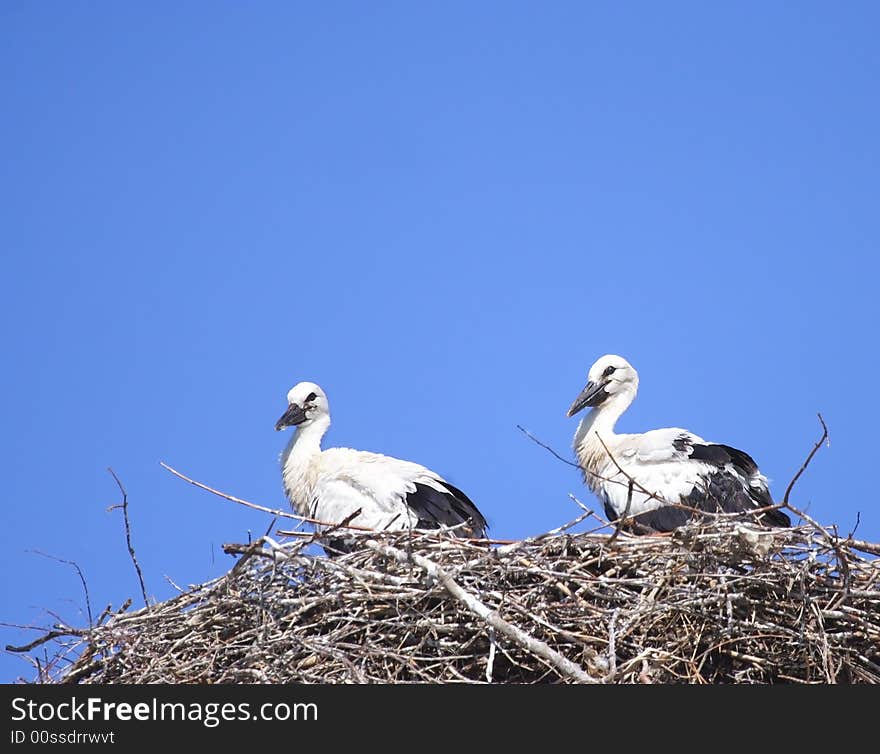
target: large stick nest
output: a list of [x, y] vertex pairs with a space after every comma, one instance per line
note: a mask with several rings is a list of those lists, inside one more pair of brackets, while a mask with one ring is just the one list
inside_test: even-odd
[[360, 537], [363, 548], [336, 559], [306, 554], [304, 540], [278, 544], [268, 537], [250, 545], [227, 545], [226, 550], [242, 556], [226, 576], [139, 611], [106, 613], [94, 628], [59, 630], [60, 656], [70, 663], [52, 674], [52, 681], [93, 683], [470, 682], [545, 683], [580, 681], [706, 683], [879, 682], [880, 673], [880, 561], [872, 557], [880, 547], [834, 536], [810, 527], [769, 532], [727, 519], [684, 528], [667, 537], [553, 534], [492, 549], [448, 536], [401, 534]]

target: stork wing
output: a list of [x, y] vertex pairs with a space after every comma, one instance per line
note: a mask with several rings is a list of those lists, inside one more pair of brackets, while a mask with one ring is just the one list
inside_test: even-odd
[[374, 453], [337, 448], [323, 452], [321, 458], [321, 472], [315, 492], [318, 508], [334, 515], [333, 521], [337, 521], [361, 507], [362, 513], [352, 524], [380, 529], [434, 528], [471, 522], [470, 527], [460, 533], [480, 537], [485, 536], [486, 521], [474, 504], [462, 491], [419, 464]]
[[[676, 428], [669, 428], [649, 431], [640, 435], [619, 435], [617, 447], [613, 452], [615, 459], [644, 465], [664, 463], [672, 461], [683, 461], [689, 457], [689, 449], [695, 443], [706, 443], [701, 438], [682, 429]], [[681, 443], [682, 437], [686, 440], [685, 444]]]
[[487, 522], [471, 500], [460, 490], [441, 478], [436, 477], [415, 483], [415, 490], [406, 496], [405, 504], [419, 519], [419, 528], [436, 528], [440, 526], [454, 526], [464, 523], [469, 524], [464, 533], [480, 538], [485, 537]]

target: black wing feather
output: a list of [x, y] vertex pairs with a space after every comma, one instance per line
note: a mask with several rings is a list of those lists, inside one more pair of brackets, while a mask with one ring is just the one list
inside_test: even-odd
[[470, 499], [459, 489], [447, 482], [439, 482], [446, 491], [438, 490], [431, 486], [419, 483], [415, 483], [415, 490], [405, 497], [404, 502], [418, 517], [418, 528], [437, 528], [441, 526], [455, 526], [462, 523], [468, 523], [470, 530], [467, 534], [477, 537], [485, 537], [485, 531], [488, 527], [485, 519]]
[[632, 531], [637, 534], [656, 532], [670, 532], [684, 525], [693, 519], [694, 513], [686, 509], [672, 506], [664, 506], [633, 516]]

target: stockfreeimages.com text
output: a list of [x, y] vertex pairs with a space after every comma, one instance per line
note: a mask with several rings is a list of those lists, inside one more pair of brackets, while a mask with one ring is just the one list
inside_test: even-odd
[[253, 707], [247, 702], [234, 703], [208, 702], [161, 702], [155, 698], [133, 703], [103, 701], [99, 696], [82, 699], [71, 697], [70, 701], [58, 702], [37, 702], [21, 697], [12, 699], [13, 721], [47, 722], [52, 721], [72, 722], [81, 721], [125, 722], [132, 720], [143, 721], [197, 721], [210, 728], [218, 726], [221, 722], [240, 721], [316, 721], [318, 716], [317, 703], [264, 703]]

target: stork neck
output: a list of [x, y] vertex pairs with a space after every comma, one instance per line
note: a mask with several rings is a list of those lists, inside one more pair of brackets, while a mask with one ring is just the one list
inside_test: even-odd
[[594, 444], [601, 445], [599, 438], [607, 444], [615, 437], [614, 428], [618, 419], [631, 403], [634, 396], [629, 392], [621, 392], [613, 396], [600, 406], [591, 410], [581, 421], [575, 438], [575, 448]]
[[321, 453], [321, 440], [331, 424], [328, 416], [323, 416], [310, 423], [299, 427], [291, 439], [285, 451], [284, 467], [305, 467], [317, 455]]

